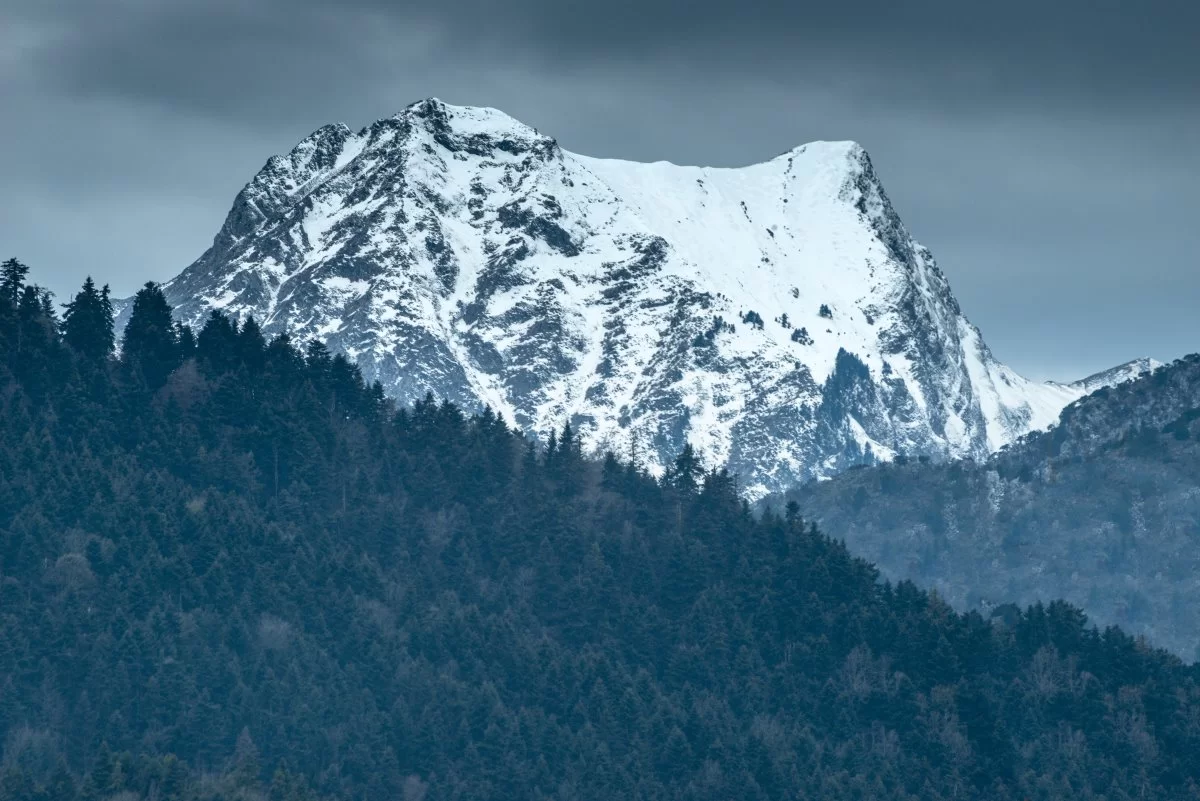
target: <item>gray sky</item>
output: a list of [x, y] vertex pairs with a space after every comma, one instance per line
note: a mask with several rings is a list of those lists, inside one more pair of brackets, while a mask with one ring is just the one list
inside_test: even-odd
[[63, 300], [91, 272], [123, 296], [147, 279], [169, 279], [206, 249], [239, 189], [265, 161], [326, 122], [343, 121], [357, 128], [432, 94], [452, 103], [495, 106], [557, 138], [565, 148], [591, 155], [715, 165], [751, 164], [813, 139], [854, 139], [866, 145], [902, 218], [938, 258], [964, 308], [998, 356], [1032, 377], [1071, 379], [1144, 354], [1167, 360], [1200, 349], [1200, 201], [1194, 183], [1200, 172], [1200, 3], [1190, 0], [1012, 0], [997, 2], [862, 0], [852, 4], [798, 0], [608, 0], [443, 0], [423, 3], [376, 0], [0, 0], [0, 258], [17, 255]]

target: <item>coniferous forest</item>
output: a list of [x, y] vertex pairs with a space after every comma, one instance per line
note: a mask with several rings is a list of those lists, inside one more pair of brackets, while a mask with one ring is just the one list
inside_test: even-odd
[[22, 264], [9, 260], [0, 279], [0, 798], [13, 801], [259, 799], [921, 799], [1200, 799], [1200, 688], [1196, 668], [1113, 629], [1098, 631], [1064, 602], [1035, 606], [991, 620], [960, 613], [910, 583], [889, 584], [836, 540], [788, 512], [754, 517], [728, 474], [706, 472], [688, 450], [657, 480], [618, 458], [585, 458], [569, 427], [535, 446], [487, 411], [474, 415], [432, 399], [399, 410], [322, 344], [265, 339], [257, 323], [213, 314], [198, 332], [178, 326], [159, 288], [149, 283], [135, 298], [118, 352], [108, 291], [90, 281], [64, 306], [34, 285]]

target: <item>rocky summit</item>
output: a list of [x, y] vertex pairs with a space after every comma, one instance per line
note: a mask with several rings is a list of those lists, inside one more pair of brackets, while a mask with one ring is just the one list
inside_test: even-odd
[[[239, 194], [211, 247], [164, 288], [182, 320], [198, 326], [212, 309], [259, 320], [266, 332], [321, 339], [348, 356], [401, 403], [432, 393], [474, 408], [489, 406], [521, 429], [542, 438], [569, 421], [589, 450], [612, 450], [657, 472], [690, 440], [708, 466], [734, 470], [751, 497], [896, 456], [979, 457], [1055, 420], [1065, 405], [1109, 380], [1063, 384], [1031, 382], [997, 361], [962, 312], [930, 252], [912, 238], [890, 203], [865, 150], [852, 142], [813, 142], [755, 166], [725, 169], [595, 159], [564, 151], [556, 141], [496, 110], [453, 106], [430, 98], [356, 132], [342, 125], [324, 126], [283, 156], [274, 156]], [[1135, 366], [1110, 372], [1114, 382], [1137, 374]]]

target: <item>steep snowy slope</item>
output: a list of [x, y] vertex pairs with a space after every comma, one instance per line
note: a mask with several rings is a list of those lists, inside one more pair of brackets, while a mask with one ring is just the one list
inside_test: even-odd
[[1071, 384], [1071, 388], [1080, 389], [1089, 394], [1103, 388], [1123, 384], [1153, 372], [1160, 367], [1164, 366], [1163, 362], [1150, 358], [1139, 358], [1087, 377]]
[[975, 328], [965, 319], [929, 251], [913, 240], [893, 210], [862, 147], [849, 142], [815, 142], [749, 168], [717, 169], [593, 159], [566, 152], [552, 139], [495, 110], [458, 107], [427, 99], [355, 133], [344, 126], [324, 126], [283, 157], [274, 157], [240, 194], [211, 248], [165, 288], [182, 319], [198, 326], [211, 308], [258, 319], [268, 331], [323, 338], [406, 403], [428, 392], [476, 407], [486, 403], [529, 432], [542, 435], [570, 420], [590, 448], [614, 450], [658, 469], [690, 439], [707, 461], [739, 472], [752, 497], [900, 453], [937, 458], [984, 455], [1028, 431], [1050, 425], [1063, 407], [1090, 388], [1029, 382], [994, 359]]

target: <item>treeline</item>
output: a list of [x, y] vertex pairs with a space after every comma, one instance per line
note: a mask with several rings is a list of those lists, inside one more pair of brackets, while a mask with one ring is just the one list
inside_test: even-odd
[[731, 475], [704, 471], [688, 449], [661, 479], [611, 458], [586, 459], [569, 426], [537, 447], [488, 411], [472, 416], [433, 398], [400, 410], [325, 346], [264, 339], [258, 324], [213, 314], [196, 333], [175, 323], [159, 288], [149, 284], [137, 295], [118, 357], [108, 293], [89, 282], [62, 311], [10, 261], [0, 281], [0, 793], [6, 799], [398, 798], [413, 801], [451, 799], [1161, 799], [1200, 798], [1200, 691], [1195, 670], [1112, 629], [1099, 632], [1068, 604], [1034, 606], [998, 622], [960, 613], [909, 583], [883, 584], [875, 569], [789, 511], [757, 519], [739, 497]]

